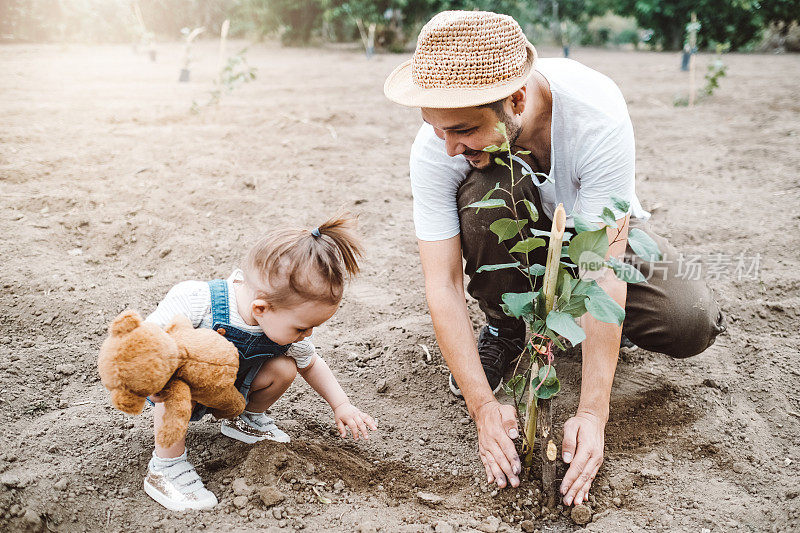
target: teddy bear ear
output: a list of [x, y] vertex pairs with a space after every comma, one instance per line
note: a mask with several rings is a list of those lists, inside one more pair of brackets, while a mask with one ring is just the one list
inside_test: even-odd
[[145, 402], [145, 398], [134, 394], [124, 389], [115, 389], [111, 391], [111, 400], [113, 405], [119, 410], [129, 414], [136, 415], [141, 413], [144, 407]]
[[134, 330], [142, 324], [142, 318], [135, 310], [125, 310], [114, 319], [109, 327], [109, 333], [113, 336], [120, 336], [129, 333]]

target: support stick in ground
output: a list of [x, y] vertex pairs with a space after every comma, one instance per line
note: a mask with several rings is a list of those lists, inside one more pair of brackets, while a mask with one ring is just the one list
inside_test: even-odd
[[221, 26], [219, 47], [217, 71], [221, 78], [224, 65], [227, 59], [227, 41], [230, 25], [230, 20], [226, 19]]
[[[536, 415], [541, 442], [542, 485], [547, 507], [554, 507], [556, 500], [556, 490], [555, 483], [557, 448], [553, 440], [552, 423], [551, 400], [547, 399], [539, 402]], [[543, 288], [545, 299], [546, 312], [550, 312], [553, 308], [560, 264], [562, 244], [566, 221], [566, 215], [562, 204], [559, 204], [554, 212], [550, 235], [549, 246]], [[532, 378], [539, 373], [536, 367], [536, 373], [531, 372]]]

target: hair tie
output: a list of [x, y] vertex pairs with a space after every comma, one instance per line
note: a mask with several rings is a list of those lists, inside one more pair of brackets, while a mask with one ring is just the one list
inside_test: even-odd
[[319, 228], [317, 227], [318, 228], [314, 228], [311, 232], [312, 236], [316, 237], [320, 237], [321, 235]]

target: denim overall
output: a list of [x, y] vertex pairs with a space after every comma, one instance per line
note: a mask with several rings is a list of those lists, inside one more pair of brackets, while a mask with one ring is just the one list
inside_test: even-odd
[[[247, 401], [252, 382], [265, 361], [285, 354], [291, 345], [279, 345], [268, 338], [266, 334], [252, 334], [230, 325], [229, 295], [227, 280], [218, 279], [208, 282], [210, 287], [212, 319], [212, 328], [236, 346], [239, 352], [239, 367], [235, 385]], [[196, 421], [203, 417], [209, 410], [205, 405], [197, 404], [192, 414], [191, 420]]]

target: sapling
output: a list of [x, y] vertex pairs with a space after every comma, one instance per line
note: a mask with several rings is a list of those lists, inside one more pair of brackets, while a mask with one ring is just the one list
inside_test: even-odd
[[208, 100], [202, 104], [193, 101], [190, 111], [197, 114], [202, 106], [206, 107], [219, 104], [223, 95], [231, 93], [235, 88], [244, 83], [248, 83], [256, 79], [256, 75], [257, 69], [249, 65], [246, 59], [247, 48], [244, 48], [234, 55], [228, 58], [226, 64], [221, 70], [218, 77], [214, 82], [214, 88], [210, 91]]
[[192, 58], [192, 54], [191, 52], [193, 41], [206, 29], [203, 27], [199, 27], [192, 30], [188, 28], [184, 28], [180, 31], [185, 37], [185, 43], [184, 62], [183, 67], [180, 73], [179, 80], [181, 82], [188, 82], [190, 79], [190, 66]]
[[[576, 347], [587, 336], [575, 320], [588, 313], [599, 321], [621, 325], [626, 312], [588, 273], [610, 268], [620, 280], [630, 283], [646, 282], [644, 275], [634, 266], [612, 256], [607, 258], [610, 246], [620, 241], [626, 219], [622, 226], [618, 225], [612, 206], [625, 214], [630, 206], [628, 201], [614, 196], [609, 197], [610, 206], [603, 208], [600, 224], [591, 222], [579, 213], [572, 213], [576, 235], [566, 232], [566, 214], [561, 203], [555, 210], [550, 232], [528, 227], [528, 221], [538, 222], [539, 214], [533, 202], [525, 198], [518, 198], [514, 188], [525, 180], [537, 178], [553, 182], [552, 178], [546, 174], [524, 170], [517, 176], [514, 167], [514, 161], [531, 152], [523, 150], [512, 151], [505, 124], [499, 122], [495, 128], [505, 140], [500, 146], [490, 145], [483, 150], [495, 154], [494, 162], [510, 171], [510, 187], [506, 188], [497, 183], [482, 199], [465, 207], [477, 209], [500, 209], [508, 212], [509, 216], [495, 220], [488, 227], [498, 238], [498, 244], [514, 239], [518, 240], [508, 249], [510, 263], [479, 266], [476, 273], [510, 269], [517, 269], [526, 279], [529, 291], [503, 294], [501, 307], [506, 315], [526, 322], [530, 334], [523, 352], [516, 358], [512, 377], [504, 384], [504, 390], [513, 399], [523, 430], [522, 461], [530, 475], [534, 460], [534, 445], [537, 427], [541, 436], [542, 480], [549, 507], [555, 503], [555, 462], [558, 450], [553, 440], [549, 400], [562, 390], [554, 364], [554, 349], [566, 350], [564, 341]], [[655, 242], [642, 230], [635, 228], [628, 231], [628, 242], [636, 255], [647, 261], [660, 260], [661, 255]], [[546, 265], [532, 263], [531, 252], [548, 244]], [[616, 235], [609, 240], [609, 228], [616, 229]], [[525, 354], [529, 355], [529, 364], [523, 364]]]
[[722, 60], [722, 53], [728, 49], [729, 45], [725, 46], [720, 44], [716, 44], [716, 55], [714, 59], [707, 67], [707, 71], [705, 75], [706, 84], [703, 91], [706, 96], [712, 96], [714, 91], [719, 87], [719, 80], [727, 75], [727, 67]]
[[151, 61], [156, 62], [156, 51], [154, 41], [155, 36], [153, 32], [149, 31], [146, 26], [144, 20], [138, 1], [133, 2], [133, 10], [139, 26], [140, 39], [139, 44], [143, 50], [146, 50]]

